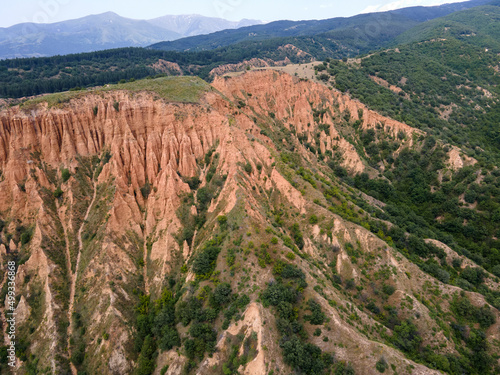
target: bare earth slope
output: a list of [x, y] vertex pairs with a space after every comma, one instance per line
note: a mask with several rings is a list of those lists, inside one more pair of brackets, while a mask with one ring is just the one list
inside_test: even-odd
[[[350, 199], [350, 190], [330, 175], [324, 161], [331, 160], [351, 172], [375, 174], [352, 140], [356, 129], [375, 129], [400, 142], [394, 152], [395, 158], [403, 147], [418, 147], [425, 134], [406, 125], [380, 115], [335, 90], [279, 72], [258, 71], [231, 78], [218, 78], [196, 103], [173, 102], [147, 91], [110, 90], [79, 95], [68, 101], [51, 106], [46, 103], [19, 106], [0, 111], [0, 217], [2, 224], [0, 251], [1, 263], [14, 258], [19, 266], [16, 281], [18, 296], [18, 374], [28, 373], [30, 367], [49, 373], [128, 374], [145, 367], [157, 374], [168, 365], [167, 374], [193, 373], [202, 374], [228, 373], [236, 362], [241, 374], [289, 373], [299, 365], [288, 355], [282, 356], [287, 346], [277, 314], [265, 291], [283, 278], [280, 264], [293, 264], [302, 272], [307, 286], [299, 288], [292, 319], [303, 325], [298, 338], [316, 346], [324, 353], [334, 354], [328, 368], [352, 367], [358, 374], [374, 374], [378, 362], [386, 364], [390, 374], [431, 374], [440, 372], [413, 360], [412, 354], [393, 336], [409, 321], [418, 333], [419, 344], [443, 355], [458, 355], [457, 343], [447, 327], [454, 321], [451, 304], [461, 289], [435, 280], [393, 248], [390, 241], [337, 214], [330, 206], [347, 207], [363, 220], [373, 220]], [[194, 328], [200, 321], [217, 331], [213, 348], [190, 351], [190, 342], [199, 344]], [[186, 319], [181, 306], [192, 297], [216, 317]], [[169, 326], [182, 339], [173, 345], [164, 345], [165, 332], [153, 328]], [[310, 298], [317, 303], [325, 318], [317, 325], [310, 317]], [[488, 305], [481, 294], [466, 292], [462, 295], [478, 308]], [[498, 322], [486, 329], [489, 344], [500, 339]], [[226, 311], [244, 294], [250, 298], [239, 307], [237, 318]], [[233, 297], [217, 300], [217, 287], [229, 284]], [[206, 263], [199, 261], [211, 244], [220, 251]], [[172, 303], [171, 320], [157, 318], [168, 303]], [[143, 349], [153, 339], [155, 356]], [[146, 324], [152, 324], [148, 337], [141, 336]], [[488, 307], [496, 322], [500, 311]], [[142, 316], [150, 316], [153, 323], [143, 323]]]

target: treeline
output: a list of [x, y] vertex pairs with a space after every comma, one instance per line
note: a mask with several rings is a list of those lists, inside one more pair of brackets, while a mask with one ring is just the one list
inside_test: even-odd
[[270, 41], [250, 42], [209, 51], [191, 52], [160, 51], [142, 48], [125, 48], [87, 53], [41, 58], [29, 58], [6, 60], [0, 61], [0, 97], [7, 98], [15, 98], [64, 91], [77, 88], [98, 86], [131, 79], [141, 79], [161, 73], [151, 66], [160, 59], [178, 64], [185, 75], [197, 75], [206, 80], [210, 79], [209, 74], [213, 68], [222, 64], [237, 63], [257, 57], [278, 60], [282, 60], [288, 57], [292, 62], [304, 61], [304, 58], [298, 57], [294, 51], [279, 49], [281, 45], [288, 44], [288, 40], [279, 39]]
[[[64, 91], [79, 87], [89, 87], [119, 82], [120, 80], [139, 79], [159, 73], [151, 66], [160, 59], [178, 64], [185, 75], [197, 75], [206, 80], [210, 79], [209, 72], [218, 65], [238, 63], [255, 58], [262, 58], [280, 61], [287, 58], [293, 63], [309, 61], [313, 59], [338, 58], [356, 55], [384, 45], [403, 30], [402, 22], [398, 19], [394, 19], [384, 32], [374, 35], [356, 34], [352, 29], [353, 25], [326, 33], [306, 36], [271, 37], [267, 39], [240, 41], [223, 47], [193, 52], [181, 52], [142, 48], [124, 48], [93, 52], [50, 57], [13, 59], [0, 61], [0, 97], [13, 98]], [[287, 45], [292, 45], [308, 54], [300, 55], [291, 48], [280, 48]]]

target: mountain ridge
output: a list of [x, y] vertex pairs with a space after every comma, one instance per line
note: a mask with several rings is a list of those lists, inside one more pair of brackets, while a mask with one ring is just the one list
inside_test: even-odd
[[430, 7], [411, 7], [390, 11], [361, 14], [350, 17], [340, 17], [322, 20], [298, 21], [276, 21], [263, 25], [251, 26], [235, 31], [223, 31], [208, 35], [180, 39], [176, 41], [157, 43], [148, 48], [178, 51], [185, 51], [208, 50], [223, 47], [240, 42], [256, 39], [268, 39], [274, 37], [291, 37], [320, 35], [327, 32], [349, 30], [353, 26], [363, 29], [367, 24], [379, 28], [391, 27], [392, 17], [406, 22], [408, 29], [418, 23], [441, 17], [459, 10], [466, 9], [490, 2], [490, 0], [473, 0], [462, 2]]
[[[164, 40], [171, 40], [191, 35], [196, 35], [241, 25], [255, 24], [261, 21], [243, 20], [239, 22], [233, 22], [217, 18], [213, 18], [196, 15], [186, 18], [182, 16], [166, 16], [150, 20], [137, 20], [120, 16], [112, 11], [99, 14], [86, 16], [81, 18], [48, 24], [23, 23], [0, 29], [0, 59], [10, 58], [37, 57], [87, 52], [114, 48], [146, 46], [152, 43]], [[173, 26], [173, 31], [165, 26]], [[180, 30], [175, 30], [177, 26]]]

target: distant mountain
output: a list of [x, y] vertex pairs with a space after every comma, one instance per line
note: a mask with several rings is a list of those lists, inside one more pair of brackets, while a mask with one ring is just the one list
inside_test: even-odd
[[50, 24], [23, 23], [7, 28], [0, 29], [0, 58], [35, 57], [95, 51], [98, 50], [132, 46], [145, 46], [153, 41], [172, 40], [180, 37], [181, 35], [172, 31], [153, 25], [145, 21], [134, 20], [122, 17], [112, 12], [89, 16], [78, 19]]
[[169, 15], [149, 20], [147, 21], [153, 25], [177, 32], [184, 37], [188, 37], [193, 36], [212, 33], [227, 29], [237, 29], [243, 27], [261, 24], [261, 21], [245, 19], [235, 22], [219, 18], [207, 17], [194, 14], [196, 15]]
[[[490, 3], [492, 0], [474, 0], [463, 2], [431, 7], [410, 7], [386, 12], [363, 14], [347, 18], [341, 17], [322, 20], [294, 21], [277, 21], [262, 25], [255, 25], [234, 30], [225, 30], [206, 35], [196, 36], [158, 43], [150, 47], [154, 49], [173, 51], [197, 51], [214, 49], [231, 45], [236, 43], [271, 39], [276, 38], [323, 36], [329, 39], [334, 39], [339, 41], [355, 39], [372, 39], [377, 42], [381, 39], [388, 40], [420, 23], [447, 15], [451, 13]], [[366, 45], [368, 49], [381, 47], [379, 45]]]
[[60, 55], [87, 52], [124, 47], [141, 47], [162, 41], [178, 39], [187, 36], [209, 33], [227, 28], [235, 28], [260, 23], [260, 21], [244, 20], [237, 22], [233, 22], [222, 19], [205, 17], [197, 15], [183, 16], [166, 16], [151, 20], [136, 20], [122, 17], [112, 12], [108, 12], [97, 15], [92, 15], [78, 19], [49, 24], [24, 23], [5, 28], [0, 28], [0, 59], [4, 59], [24, 57], [36, 57]]

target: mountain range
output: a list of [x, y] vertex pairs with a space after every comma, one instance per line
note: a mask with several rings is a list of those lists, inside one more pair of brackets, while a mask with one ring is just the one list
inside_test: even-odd
[[223, 19], [192, 15], [166, 16], [148, 20], [136, 20], [123, 17], [111, 12], [101, 14], [92, 15], [78, 19], [48, 24], [23, 23], [6, 28], [0, 28], [0, 59], [61, 55], [124, 47], [132, 47], [145, 46], [165, 40], [172, 40], [195, 35], [210, 33], [221, 30], [257, 24], [261, 21], [245, 20], [238, 22], [227, 21]]
[[[315, 36], [333, 40], [344, 40], [349, 33], [353, 39], [392, 38], [403, 31], [410, 29], [420, 23], [444, 16], [451, 13], [490, 3], [492, 0], [474, 0], [431, 7], [414, 7], [404, 8], [392, 11], [363, 14], [347, 18], [343, 17], [321, 20], [299, 21], [276, 21], [265, 24], [246, 27], [235, 30], [225, 30], [211, 34], [179, 39], [174, 41], [157, 43], [149, 48], [164, 50], [185, 51], [210, 50], [242, 42], [249, 42], [267, 40], [274, 38], [295, 38]], [[369, 45], [367, 50], [377, 46]]]

